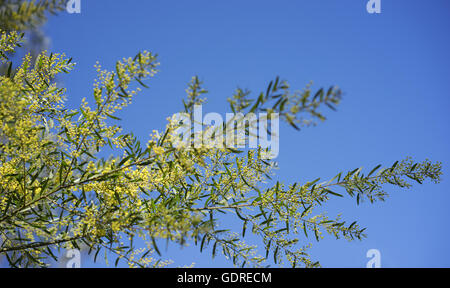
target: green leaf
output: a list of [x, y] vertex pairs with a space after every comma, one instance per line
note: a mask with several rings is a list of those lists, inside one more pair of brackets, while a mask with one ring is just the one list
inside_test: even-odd
[[207, 235], [208, 234], [205, 234], [202, 239], [200, 248], [200, 252], [204, 251], [203, 250], [204, 245]]
[[266, 247], [266, 254], [265, 258], [267, 259], [269, 254], [272, 240], [270, 240]]
[[116, 266], [114, 267], [117, 267], [119, 262], [121, 258], [119, 257], [117, 257], [117, 258], [114, 265]]
[[332, 191], [327, 189], [324, 189], [324, 191], [325, 191], [329, 194], [331, 194], [335, 196], [341, 197], [345, 197], [343, 195]]
[[154, 237], [152, 235], [151, 239], [152, 237], [152, 243], [153, 247], [159, 256], [161, 256], [161, 254], [159, 250]]
[[147, 88], [148, 90], [149, 86], [148, 86], [142, 82], [139, 78], [135, 78], [135, 79], [139, 84], [145, 88]]
[[277, 246], [274, 253], [273, 258], [274, 256], [274, 263], [277, 264], [277, 258], [278, 254], [279, 246]]
[[348, 228], [349, 230], [358, 222], [356, 221], [355, 221], [352, 223], [351, 224]]
[[370, 173], [366, 176], [369, 177], [383, 165], [380, 165], [382, 164], [378, 165], [370, 171]]
[[7, 71], [6, 76], [9, 78], [11, 78], [12, 66], [12, 62], [9, 62], [8, 70]]
[[213, 246], [212, 256], [214, 259], [216, 255], [217, 241], [216, 241]]
[[108, 113], [105, 113], [107, 116], [115, 120], [120, 120], [118, 121], [123, 120], [115, 116]]

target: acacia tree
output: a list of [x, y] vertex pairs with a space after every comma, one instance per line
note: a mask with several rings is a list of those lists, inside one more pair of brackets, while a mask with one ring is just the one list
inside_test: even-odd
[[[41, 29], [42, 24], [47, 20], [47, 13], [55, 14], [65, 8], [66, 0], [42, 0], [38, 1], [10, 0], [0, 0], [0, 29], [6, 32], [15, 31], [27, 31], [27, 38], [24, 42], [25, 50], [32, 54], [34, 59], [42, 50], [47, 48], [48, 39]], [[0, 65], [0, 74], [5, 74], [8, 67], [5, 65]]]
[[[314, 180], [304, 183], [282, 183], [274, 181], [274, 161], [264, 159], [262, 149], [239, 151], [232, 147], [180, 147], [176, 145], [178, 123], [170, 118], [164, 130], [153, 132], [148, 142], [142, 143], [133, 134], [122, 132], [115, 113], [129, 105], [146, 80], [157, 72], [158, 63], [155, 55], [145, 51], [117, 62], [113, 71], [105, 70], [97, 63], [97, 78], [94, 83], [92, 105], [85, 98], [78, 109], [67, 109], [64, 104], [65, 91], [54, 80], [60, 73], [69, 73], [75, 64], [63, 54], [42, 52], [33, 60], [30, 54], [24, 57], [16, 70], [8, 59], [22, 40], [23, 35], [15, 31], [2, 31], [0, 43], [0, 63], [10, 67], [0, 79], [0, 251], [11, 267], [47, 266], [51, 258], [57, 261], [60, 250], [84, 247], [97, 258], [100, 252], [115, 259], [115, 264], [122, 260], [134, 267], [160, 267], [168, 264], [157, 245], [161, 239], [179, 244], [194, 243], [202, 253], [209, 246], [213, 257], [220, 252], [238, 266], [264, 266], [270, 258], [276, 263], [296, 267], [316, 267], [320, 264], [308, 256], [309, 241], [320, 241], [324, 233], [350, 240], [365, 238], [364, 229], [355, 222], [317, 212], [318, 208], [334, 197], [353, 197], [358, 204], [365, 200], [372, 202], [386, 199], [385, 185], [409, 188], [411, 180], [422, 184], [426, 179], [439, 183], [442, 163], [417, 162], [407, 159], [384, 168], [378, 166], [366, 172], [359, 169], [340, 173], [328, 181]], [[325, 118], [321, 111], [324, 106], [334, 109], [340, 100], [341, 91], [335, 87], [314, 92], [309, 86], [301, 92], [291, 92], [288, 83], [277, 78], [255, 99], [250, 99], [250, 92], [238, 89], [228, 100], [231, 110], [236, 113], [260, 112], [275, 113], [296, 129]], [[206, 92], [198, 78], [194, 77], [188, 87], [183, 112], [191, 113], [195, 105], [201, 103]], [[240, 221], [239, 227], [224, 228], [221, 221], [226, 217]], [[249, 234], [261, 240], [259, 247], [246, 244]], [[105, 159], [105, 152], [114, 156]]]

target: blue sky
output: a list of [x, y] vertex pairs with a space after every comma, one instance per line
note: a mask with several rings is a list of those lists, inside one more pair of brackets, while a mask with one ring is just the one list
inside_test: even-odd
[[[408, 190], [389, 188], [390, 196], [385, 203], [357, 205], [352, 199], [332, 200], [328, 206], [331, 216], [341, 212], [348, 221], [358, 220], [362, 226], [367, 227], [368, 238], [362, 242], [328, 239], [315, 244], [310, 253], [326, 267], [366, 267], [366, 251], [372, 248], [380, 250], [382, 267], [450, 267], [450, 234], [448, 226], [450, 197], [448, 193], [449, 137], [450, 45], [450, 1], [382, 0], [382, 14], [366, 13], [366, 0], [320, 0], [236, 1], [196, 0], [186, 1], [162, 0], [132, 1], [82, 0], [82, 14], [63, 13], [50, 19], [45, 29], [52, 40], [52, 52], [64, 52], [78, 64], [69, 77], [63, 79], [68, 90], [69, 105], [77, 105], [83, 97], [91, 97], [95, 70], [93, 66], [97, 60], [106, 68], [113, 68], [116, 60], [133, 55], [143, 49], [159, 54], [160, 73], [149, 82], [150, 88], [143, 91], [121, 115], [123, 128], [145, 140], [151, 130], [164, 128], [166, 116], [180, 111], [187, 83], [193, 75], [198, 75], [210, 92], [203, 112], [215, 112], [225, 115], [228, 110], [226, 100], [238, 86], [259, 94], [276, 75], [289, 81], [292, 88], [301, 89], [310, 81], [314, 81], [314, 88], [338, 84], [345, 93], [337, 112], [327, 112], [328, 120], [320, 125], [297, 132], [286, 125], [281, 127], [278, 179], [289, 183], [331, 178], [338, 173], [363, 166], [370, 169], [378, 164], [389, 165], [408, 156], [418, 161], [428, 158], [443, 162], [444, 170], [443, 180], [440, 185], [427, 184]], [[165, 255], [175, 261], [175, 267], [195, 262], [197, 267], [227, 267], [232, 265], [220, 257], [213, 260], [208, 252], [201, 256], [196, 247], [180, 249], [172, 244]]]

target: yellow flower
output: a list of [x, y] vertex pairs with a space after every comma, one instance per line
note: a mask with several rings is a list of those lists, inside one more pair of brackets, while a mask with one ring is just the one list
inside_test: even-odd
[[160, 146], [156, 146], [158, 147], [154, 147], [153, 150], [155, 154], [160, 155], [164, 153], [164, 148]]

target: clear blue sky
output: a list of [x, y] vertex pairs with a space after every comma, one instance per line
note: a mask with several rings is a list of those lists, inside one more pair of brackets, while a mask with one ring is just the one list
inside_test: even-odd
[[[64, 79], [71, 105], [78, 104], [82, 97], [91, 97], [95, 71], [93, 66], [97, 60], [105, 67], [112, 68], [116, 60], [130, 56], [145, 49], [159, 54], [161, 72], [149, 83], [151, 87], [136, 98], [133, 104], [121, 114], [123, 127], [145, 140], [152, 129], [163, 129], [167, 115], [180, 111], [186, 85], [192, 76], [199, 75], [210, 92], [204, 111], [225, 114], [227, 110], [226, 99], [239, 86], [260, 93], [277, 74], [289, 81], [292, 87], [301, 89], [312, 79], [316, 88], [336, 84], [346, 92], [337, 112], [328, 112], [328, 122], [298, 132], [282, 124], [281, 134], [278, 178], [289, 183], [312, 180], [318, 177], [331, 178], [340, 171], [346, 171], [363, 166], [369, 169], [379, 164], [389, 165], [408, 156], [420, 161], [426, 158], [443, 162], [444, 172], [442, 184], [417, 186], [410, 190], [390, 189], [391, 195], [385, 203], [357, 205], [352, 199], [334, 200], [328, 205], [331, 216], [341, 211], [348, 221], [357, 220], [366, 227], [369, 238], [361, 242], [329, 239], [314, 244], [311, 254], [326, 267], [365, 267], [367, 249], [380, 249], [383, 267], [450, 267], [449, 205], [450, 201], [448, 173], [450, 162], [449, 146], [450, 68], [450, 2], [446, 0], [382, 0], [382, 13], [378, 15], [366, 13], [366, 0], [282, 0], [274, 1], [160, 0], [132, 1], [82, 0], [82, 11], [80, 15], [64, 13], [50, 19], [45, 29], [52, 40], [52, 52], [65, 52], [78, 64], [70, 77]], [[198, 267], [221, 267], [232, 265], [221, 258], [211, 259], [210, 254], [199, 255], [196, 247], [181, 250], [173, 244], [165, 255], [175, 261], [175, 266], [196, 263]]]

